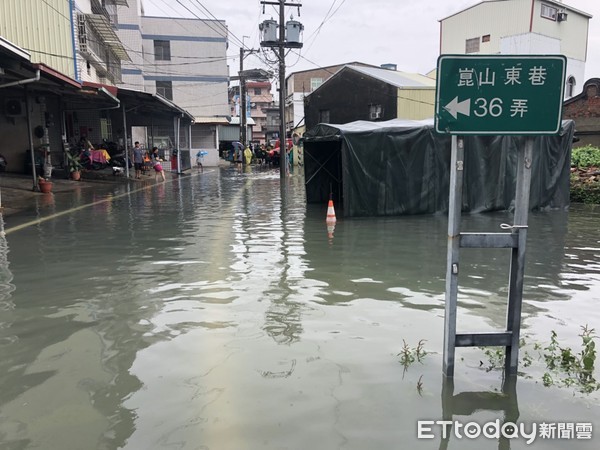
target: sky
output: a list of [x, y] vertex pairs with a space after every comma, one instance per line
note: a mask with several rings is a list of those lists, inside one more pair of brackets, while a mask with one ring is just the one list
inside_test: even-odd
[[[299, 16], [297, 7], [286, 7], [286, 20], [290, 20], [290, 15], [304, 25], [302, 49], [291, 49], [286, 58], [286, 74], [314, 68], [356, 61], [376, 65], [388, 63], [396, 64], [399, 71], [426, 73], [435, 68], [439, 51], [439, 20], [480, 2], [473, 0], [285, 0], [289, 3], [302, 3]], [[236, 75], [239, 68], [239, 49], [242, 41], [246, 48], [259, 49], [259, 23], [272, 18], [278, 21], [279, 7], [266, 5], [264, 15], [260, 0], [143, 0], [146, 15], [181, 17], [218, 18], [225, 21], [230, 31], [229, 59], [230, 75]], [[590, 21], [585, 79], [600, 77], [600, 0], [568, 0], [563, 3], [594, 16]], [[244, 61], [244, 69], [257, 68], [266, 68], [265, 59], [276, 60], [271, 50], [265, 49], [262, 60], [250, 55]]]

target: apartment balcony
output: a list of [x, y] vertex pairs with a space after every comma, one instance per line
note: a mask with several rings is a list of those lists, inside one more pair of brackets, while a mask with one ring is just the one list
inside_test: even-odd
[[104, 15], [96, 14], [78, 14], [78, 35], [79, 51], [95, 68], [99, 76], [106, 78], [112, 82], [117, 83], [121, 82], [121, 61], [132, 61], [127, 53], [109, 21]]

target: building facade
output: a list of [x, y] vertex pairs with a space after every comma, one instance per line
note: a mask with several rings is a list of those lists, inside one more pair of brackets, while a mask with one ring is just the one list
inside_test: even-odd
[[131, 61], [123, 66], [123, 83], [124, 87], [158, 94], [176, 104], [193, 115], [195, 119], [191, 139], [193, 148], [218, 149], [218, 127], [228, 123], [228, 110], [227, 89], [229, 80], [226, 51], [228, 46], [226, 22], [219, 20], [147, 16], [141, 0], [128, 0], [128, 7], [118, 7], [118, 34], [131, 55]]
[[583, 90], [581, 93], [565, 101], [563, 107], [563, 119], [572, 119], [575, 123], [576, 130], [575, 135], [579, 140], [573, 145], [577, 147], [589, 145], [600, 147], [600, 78], [591, 78], [585, 82]]
[[3, 0], [0, 4], [0, 35], [31, 53], [31, 62], [45, 64], [77, 81], [87, 81], [113, 85], [121, 82], [121, 64], [130, 58], [115, 32], [114, 23], [116, 17], [117, 6], [127, 5], [127, 0], [46, 0], [39, 2], [16, 0]]
[[342, 124], [358, 120], [371, 121], [385, 121], [398, 118], [402, 119], [417, 120], [434, 117], [435, 80], [423, 75], [373, 67], [348, 65], [342, 68], [312, 93], [306, 96], [304, 105], [306, 129], [311, 129], [319, 123], [329, 123]]
[[563, 54], [567, 59], [565, 98], [570, 98], [582, 90], [584, 78], [590, 15], [569, 6], [560, 1], [548, 0], [487, 0], [440, 20], [440, 54]]
[[318, 88], [338, 71], [346, 65], [363, 66], [370, 66], [366, 64], [358, 62], [351, 62], [351, 63], [328, 66], [320, 68], [301, 71], [290, 74], [286, 79], [286, 105], [285, 109], [286, 123], [286, 128], [290, 133], [305, 128], [304, 98]]

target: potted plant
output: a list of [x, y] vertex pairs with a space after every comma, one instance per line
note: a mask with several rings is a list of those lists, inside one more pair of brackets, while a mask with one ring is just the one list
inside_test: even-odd
[[80, 155], [74, 155], [69, 152], [66, 152], [68, 168], [72, 179], [76, 181], [80, 180], [81, 174], [81, 170], [84, 168], [80, 160]]
[[52, 191], [52, 187], [53, 183], [47, 179], [46, 179], [42, 177], [38, 177], [38, 186], [41, 192], [44, 193], [49, 193]]

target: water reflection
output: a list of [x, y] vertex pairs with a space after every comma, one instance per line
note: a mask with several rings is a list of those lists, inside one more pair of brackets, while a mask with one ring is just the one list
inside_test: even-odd
[[[519, 417], [519, 410], [516, 387], [517, 380], [515, 376], [504, 377], [500, 391], [464, 391], [454, 395], [455, 388], [453, 379], [444, 377], [442, 383], [442, 414], [443, 420], [453, 422], [455, 415], [463, 416], [460, 423], [464, 425], [469, 422], [476, 422], [481, 426], [486, 422], [478, 419], [479, 411], [503, 411], [503, 420], [500, 421], [497, 433], [498, 449], [505, 450], [510, 450], [510, 439], [506, 436], [513, 436], [515, 432], [511, 424], [516, 424]], [[440, 433], [441, 438], [439, 449], [447, 450], [451, 437], [457, 438], [453, 434], [453, 424], [446, 429], [446, 433]], [[456, 431], [464, 437], [466, 429]], [[500, 431], [504, 429], [506, 433]]]
[[13, 275], [10, 269], [10, 265], [8, 257], [9, 249], [4, 229], [4, 219], [2, 213], [0, 213], [0, 315], [0, 346], [9, 344], [18, 339], [15, 335], [10, 333], [11, 324], [10, 317], [15, 306], [12, 300], [12, 294], [15, 289], [13, 282]]
[[[324, 225], [327, 205], [304, 205], [302, 178], [294, 176], [281, 187], [278, 171], [238, 172], [234, 169], [211, 172], [139, 188], [121, 187], [110, 193], [78, 191], [80, 201], [109, 201], [10, 234], [10, 271], [6, 239], [0, 239], [0, 289], [3, 325], [0, 365], [0, 447], [66, 448], [74, 442], [85, 442], [87, 448], [277, 448], [295, 446], [322, 448], [397, 448], [398, 442], [415, 444], [415, 418], [465, 413], [482, 399], [494, 409], [506, 400], [486, 384], [494, 373], [457, 374], [474, 383], [457, 395], [447, 386], [440, 404], [439, 386], [441, 341], [447, 222], [445, 216], [339, 219], [333, 246]], [[573, 324], [585, 319], [598, 323], [597, 294], [600, 254], [596, 227], [599, 214], [533, 214], [526, 287], [525, 322], [534, 336], [561, 320]], [[466, 266], [461, 301], [465, 328], [490, 327], [504, 322], [503, 288], [507, 282], [508, 255], [474, 252], [464, 253]], [[572, 402], [569, 410], [599, 418], [597, 405], [570, 399], [570, 394], [520, 378], [520, 419], [534, 417], [527, 407], [544, 396], [543, 414], [558, 402]], [[402, 379], [402, 368], [396, 356], [404, 339], [412, 345], [424, 338], [431, 356]], [[508, 219], [503, 213], [465, 218], [468, 228], [489, 230]], [[425, 388], [421, 398], [413, 386], [421, 374]], [[54, 208], [74, 201], [56, 194]], [[464, 364], [460, 368], [477, 366], [478, 359]]]

